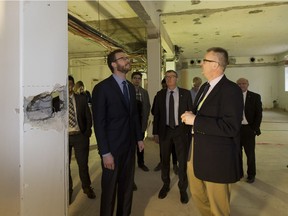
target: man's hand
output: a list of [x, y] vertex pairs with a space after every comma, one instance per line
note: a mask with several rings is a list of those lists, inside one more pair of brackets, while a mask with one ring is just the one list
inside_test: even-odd
[[185, 123], [187, 125], [194, 125], [195, 115], [190, 111], [186, 111], [185, 113], [181, 115], [181, 121]]
[[144, 142], [142, 141], [138, 141], [138, 144], [139, 152], [142, 152], [144, 149]]
[[104, 167], [108, 169], [114, 170], [115, 166], [114, 162], [114, 158], [112, 154], [110, 154], [112, 153], [108, 154], [102, 157]]
[[154, 135], [154, 141], [157, 143], [159, 143], [159, 136], [158, 135]]

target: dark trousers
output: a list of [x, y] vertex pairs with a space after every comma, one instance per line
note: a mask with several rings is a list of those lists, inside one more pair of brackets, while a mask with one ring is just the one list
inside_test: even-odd
[[[172, 153], [172, 161], [173, 165], [177, 165], [177, 157], [174, 143], [172, 146], [171, 155]], [[162, 162], [162, 159], [161, 148], [159, 144], [160, 150], [160, 162]]]
[[[138, 166], [144, 165], [144, 148], [140, 153], [138, 145], [136, 142], [137, 150], [137, 162]], [[142, 133], [142, 136], [144, 140], [144, 135], [146, 134]]]
[[[242, 125], [241, 128], [241, 140], [240, 138], [241, 147], [243, 148], [247, 158], [247, 173], [248, 177], [255, 177], [256, 173], [256, 169], [255, 150], [255, 134], [253, 129], [248, 125]], [[242, 155], [242, 159], [243, 161], [243, 157]]]
[[74, 150], [76, 161], [78, 165], [79, 172], [79, 176], [82, 184], [82, 188], [90, 187], [91, 183], [89, 172], [88, 162], [89, 152], [89, 138], [83, 135], [84, 134], [79, 134], [77, 135], [69, 135], [69, 191], [71, 192], [73, 188], [73, 183], [71, 175], [71, 171], [70, 166], [72, 154], [72, 148], [74, 148]]
[[164, 185], [169, 186], [170, 184], [170, 157], [172, 150], [174, 144], [175, 148], [175, 149], [178, 161], [179, 168], [178, 173], [179, 180], [178, 185], [180, 192], [186, 192], [187, 186], [188, 188], [187, 171], [187, 167], [188, 145], [188, 136], [187, 134], [183, 134], [180, 127], [178, 127], [174, 129], [167, 127], [166, 130], [166, 136], [164, 137], [159, 137], [160, 139], [160, 144], [162, 159], [161, 177], [164, 184]]
[[115, 166], [114, 170], [106, 169], [103, 165], [103, 160], [102, 163], [102, 175], [101, 186], [102, 190], [101, 195], [101, 199], [100, 216], [113, 216], [114, 209], [116, 196], [117, 196], [117, 211], [116, 216], [129, 216], [131, 212], [133, 193], [133, 188], [135, 165], [135, 148], [130, 150], [119, 154], [114, 156], [114, 160]]

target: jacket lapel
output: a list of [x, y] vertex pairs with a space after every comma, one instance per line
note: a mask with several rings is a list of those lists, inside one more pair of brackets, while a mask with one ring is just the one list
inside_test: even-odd
[[209, 103], [210, 100], [216, 95], [220, 88], [227, 79], [225, 75], [222, 77], [222, 78], [215, 86], [209, 94], [203, 103], [202, 106], [207, 103]]

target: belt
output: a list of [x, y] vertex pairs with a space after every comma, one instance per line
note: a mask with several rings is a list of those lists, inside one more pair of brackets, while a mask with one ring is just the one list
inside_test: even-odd
[[179, 127], [179, 125], [178, 125], [173, 128], [168, 125], [165, 126], [168, 127], [170, 129], [175, 129]]
[[71, 131], [70, 133], [69, 131], [69, 136], [77, 135], [81, 134], [81, 131]]

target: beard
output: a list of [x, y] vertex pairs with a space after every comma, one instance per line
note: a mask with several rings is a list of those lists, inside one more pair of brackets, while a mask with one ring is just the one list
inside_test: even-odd
[[128, 64], [122, 65], [117, 65], [117, 70], [125, 74], [126, 74], [131, 70], [131, 66], [129, 62]]

